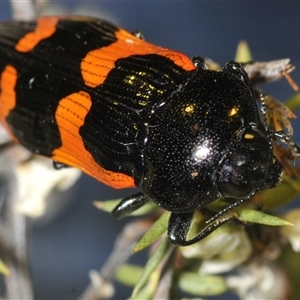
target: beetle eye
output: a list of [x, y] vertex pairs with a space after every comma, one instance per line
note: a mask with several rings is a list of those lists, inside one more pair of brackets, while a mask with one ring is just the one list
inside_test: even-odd
[[240, 155], [236, 155], [232, 159], [225, 161], [223, 167], [222, 165], [221, 171], [219, 175], [219, 189], [223, 196], [227, 196], [237, 198], [241, 198], [246, 196], [251, 193], [253, 189], [252, 186], [248, 180], [247, 176], [247, 161], [245, 157]]

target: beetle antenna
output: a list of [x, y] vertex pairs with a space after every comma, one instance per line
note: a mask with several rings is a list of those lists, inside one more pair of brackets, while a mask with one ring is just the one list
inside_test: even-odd
[[260, 101], [261, 105], [260, 107], [261, 115], [263, 123], [263, 124], [268, 135], [270, 134], [270, 132], [267, 119], [266, 115], [266, 111], [265, 96], [264, 94], [260, 94]]
[[246, 197], [235, 202], [224, 208], [224, 209], [217, 213], [212, 217], [208, 220], [205, 222], [208, 224], [210, 224], [214, 222], [220, 217], [223, 215], [224, 215], [235, 208], [248, 200], [254, 196], [257, 191], [256, 190], [254, 191]]

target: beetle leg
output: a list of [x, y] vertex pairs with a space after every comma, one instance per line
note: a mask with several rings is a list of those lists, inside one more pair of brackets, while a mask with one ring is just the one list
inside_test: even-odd
[[187, 240], [187, 235], [192, 225], [193, 216], [194, 212], [186, 213], [172, 213], [169, 219], [168, 232], [168, 236], [170, 241], [174, 244], [181, 246], [186, 246], [191, 245], [201, 240], [207, 236], [215, 230], [222, 225], [235, 218], [234, 214], [227, 214], [229, 212], [249, 199], [257, 192], [255, 191], [246, 197], [224, 208], [223, 210], [216, 214], [207, 221], [206, 222], [207, 225], [198, 233], [193, 237]]
[[124, 217], [141, 207], [149, 201], [149, 198], [146, 196], [141, 192], [138, 193], [130, 196], [129, 196], [121, 200], [121, 202], [113, 209], [112, 214], [115, 218], [119, 219]]
[[274, 132], [274, 136], [281, 140], [282, 142], [286, 143], [289, 148], [292, 152], [294, 156], [299, 157], [300, 155], [300, 149], [298, 145], [294, 142], [291, 136], [283, 131], [277, 131], [279, 132]]
[[54, 169], [59, 170], [66, 168], [67, 168], [71, 167], [67, 165], [66, 164], [55, 161], [53, 161], [53, 165]]
[[202, 57], [198, 56], [194, 56], [192, 60], [193, 63], [195, 67], [196, 67], [200, 69], [206, 69], [205, 62], [205, 61]]
[[211, 233], [216, 229], [227, 222], [233, 218], [232, 216], [227, 216], [223, 218], [218, 219], [208, 223], [208, 225], [203, 228], [200, 232], [193, 237], [187, 240], [187, 236], [191, 226], [192, 226], [193, 212], [189, 213], [182, 213], [180, 214], [176, 213], [172, 213], [169, 220], [168, 233], [168, 237], [170, 241], [174, 244], [181, 246], [186, 246], [191, 245], [201, 240], [207, 236]]
[[179, 245], [187, 245], [186, 243], [186, 239], [187, 235], [192, 223], [193, 213], [194, 215], [193, 211], [188, 213], [171, 213], [169, 220], [168, 229], [168, 237], [170, 241], [174, 244]]
[[288, 147], [292, 152], [294, 156], [299, 157], [300, 155], [300, 147], [295, 143], [290, 134], [284, 131], [270, 131], [268, 127], [268, 124], [266, 116], [266, 112], [265, 95], [260, 94], [261, 109], [261, 113], [266, 132], [270, 132], [268, 133], [275, 138], [277, 138], [287, 145]]
[[137, 30], [138, 31], [134, 31], [130, 33], [132, 34], [136, 37], [142, 40], [145, 40], [144, 36], [141, 31]]

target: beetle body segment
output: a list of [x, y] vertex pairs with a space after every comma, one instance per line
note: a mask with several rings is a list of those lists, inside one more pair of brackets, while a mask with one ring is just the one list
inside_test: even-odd
[[4, 124], [12, 133], [17, 140], [33, 152], [50, 157], [59, 162], [82, 169], [86, 173], [115, 188], [120, 188], [138, 186], [143, 174], [143, 147], [146, 134], [143, 118], [156, 102], [168, 93], [186, 70], [194, 69], [192, 62], [186, 57], [176, 52], [152, 45], [105, 21], [84, 17], [61, 18], [46, 17], [34, 22], [5, 22], [0, 27], [0, 40], [2, 84], [0, 116]]

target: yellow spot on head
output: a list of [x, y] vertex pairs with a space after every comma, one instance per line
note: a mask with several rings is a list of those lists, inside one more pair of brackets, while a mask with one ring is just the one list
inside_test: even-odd
[[245, 139], [253, 139], [254, 137], [254, 135], [249, 133], [246, 133], [244, 136]]
[[184, 108], [184, 112], [190, 114], [194, 112], [195, 106], [194, 104], [190, 104], [188, 105]]
[[228, 113], [228, 116], [231, 117], [236, 116], [238, 114], [239, 110], [239, 108], [238, 107], [234, 107], [230, 109]]

